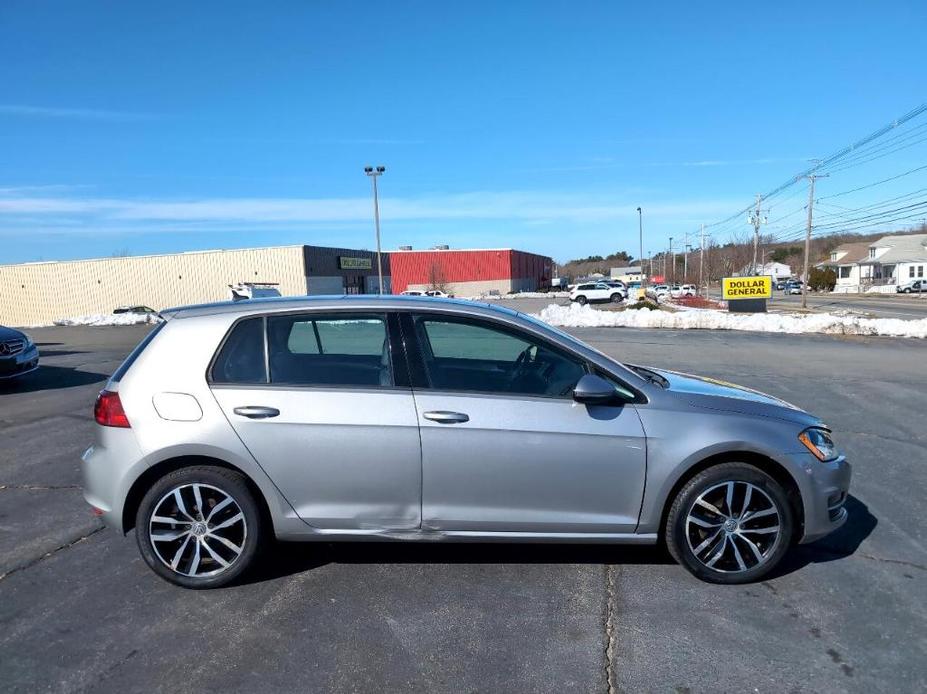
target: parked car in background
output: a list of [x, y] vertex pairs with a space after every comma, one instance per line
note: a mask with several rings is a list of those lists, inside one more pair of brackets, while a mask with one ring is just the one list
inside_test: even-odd
[[775, 289], [780, 291], [785, 289], [787, 282], [787, 280], [778, 280], [775, 284]]
[[686, 284], [681, 286], [675, 285], [670, 290], [670, 295], [674, 298], [693, 296], [697, 295], [697, 289], [694, 285]]
[[115, 315], [128, 313], [139, 314], [157, 314], [157, 311], [149, 307], [142, 305], [138, 305], [136, 306], [121, 306], [114, 309], [113, 314]]
[[134, 529], [143, 561], [162, 578], [188, 588], [214, 588], [237, 580], [276, 539], [317, 541], [460, 541], [665, 543], [673, 557], [698, 578], [731, 585], [760, 579], [776, 568], [794, 544], [815, 541], [844, 524], [851, 470], [822, 420], [776, 398], [711, 379], [620, 363], [545, 323], [509, 309], [462, 301], [349, 296], [334, 298], [267, 299], [171, 309], [109, 380], [95, 403], [95, 443], [82, 455], [83, 495], [109, 525], [124, 533]]
[[897, 293], [916, 293], [927, 292], [927, 280], [921, 279], [915, 279], [899, 285], [895, 288]]
[[651, 286], [646, 289], [646, 294], [653, 298], [659, 299], [665, 296], [670, 294], [670, 289], [669, 285], [663, 284], [658, 284], [660, 285]]
[[802, 294], [802, 289], [803, 283], [799, 280], [791, 280], [786, 283], [784, 290], [785, 295], [798, 295]]
[[5, 380], [20, 377], [37, 369], [39, 364], [39, 352], [37, 347], [26, 334], [16, 329], [0, 326], [0, 380]]
[[453, 295], [448, 294], [440, 290], [405, 290], [399, 294], [401, 295], [408, 296], [422, 296], [442, 298], [453, 298]]
[[253, 282], [240, 282], [233, 285], [228, 285], [230, 294], [229, 298], [233, 301], [247, 300], [257, 298], [264, 298], [277, 297], [281, 296], [278, 288], [278, 283]]
[[607, 302], [620, 303], [627, 297], [626, 290], [620, 287], [610, 285], [604, 282], [597, 282], [595, 283], [586, 283], [577, 285], [570, 293], [570, 300], [581, 305], [588, 303], [599, 302]]

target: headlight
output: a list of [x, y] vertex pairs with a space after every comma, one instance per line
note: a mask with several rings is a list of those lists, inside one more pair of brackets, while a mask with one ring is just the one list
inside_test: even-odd
[[831, 437], [830, 432], [824, 429], [815, 427], [804, 430], [798, 437], [805, 447], [822, 462], [832, 461], [838, 457], [837, 448]]

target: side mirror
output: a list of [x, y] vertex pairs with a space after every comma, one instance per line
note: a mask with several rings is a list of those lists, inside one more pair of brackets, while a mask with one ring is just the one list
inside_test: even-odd
[[618, 392], [614, 386], [603, 378], [593, 374], [586, 374], [580, 378], [573, 391], [573, 398], [576, 402], [589, 405], [602, 405], [612, 403], [619, 400], [619, 396]]

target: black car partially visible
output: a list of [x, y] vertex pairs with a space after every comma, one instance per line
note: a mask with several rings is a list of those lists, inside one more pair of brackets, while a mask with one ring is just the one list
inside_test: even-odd
[[15, 329], [0, 326], [0, 380], [10, 379], [24, 375], [38, 368], [39, 358], [39, 353], [38, 349], [27, 335]]

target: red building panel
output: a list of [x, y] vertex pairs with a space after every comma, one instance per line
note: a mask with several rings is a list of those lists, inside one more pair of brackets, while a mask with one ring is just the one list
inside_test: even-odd
[[436, 277], [446, 283], [517, 279], [533, 279], [537, 286], [547, 286], [550, 282], [553, 262], [550, 258], [534, 254], [506, 249], [484, 250], [448, 250], [402, 251], [390, 253], [391, 286], [394, 293], [405, 291], [409, 285], [429, 285]]

